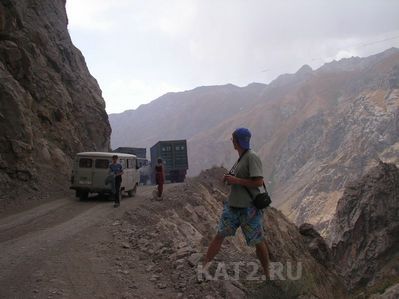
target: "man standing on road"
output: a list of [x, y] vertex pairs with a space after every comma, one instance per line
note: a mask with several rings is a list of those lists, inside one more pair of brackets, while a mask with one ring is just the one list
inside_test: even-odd
[[163, 193], [163, 188], [165, 177], [164, 170], [163, 161], [160, 157], [159, 159], [158, 157], [157, 164], [155, 167], [155, 175], [156, 183], [158, 187], [158, 198], [161, 198]]
[[268, 248], [263, 233], [263, 212], [255, 207], [252, 203], [253, 198], [260, 192], [259, 188], [263, 185], [262, 163], [259, 157], [250, 148], [250, 142], [251, 134], [249, 130], [245, 128], [239, 128], [232, 133], [232, 141], [234, 148], [239, 153], [239, 159], [230, 172], [222, 178], [227, 184], [231, 185], [231, 190], [229, 194], [222, 213], [218, 227], [218, 231], [216, 235], [209, 246], [207, 253], [204, 259], [205, 269], [219, 251], [225, 237], [234, 236], [237, 229], [240, 227], [246, 239], [247, 245], [256, 247], [256, 253], [262, 265], [266, 279], [270, 279], [269, 270], [269, 255]]
[[111, 172], [113, 173], [115, 180], [115, 184], [114, 203], [114, 207], [119, 207], [120, 203], [120, 188], [122, 180], [123, 169], [121, 164], [116, 162], [119, 160], [117, 155], [112, 156], [112, 162], [109, 167]]

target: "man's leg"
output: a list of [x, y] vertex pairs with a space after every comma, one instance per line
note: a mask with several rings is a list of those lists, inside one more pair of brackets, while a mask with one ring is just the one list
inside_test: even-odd
[[265, 275], [267, 279], [270, 279], [269, 266], [269, 252], [266, 241], [264, 237], [263, 226], [263, 213], [259, 210], [254, 207], [249, 207], [246, 211], [243, 218], [243, 222], [241, 225], [242, 230], [244, 234], [248, 245], [255, 245], [256, 251], [257, 256], [261, 263]]
[[114, 205], [119, 205], [120, 203], [119, 196], [120, 198], [120, 191], [118, 187], [119, 186], [116, 186], [116, 190], [114, 196], [115, 196], [114, 201]]
[[161, 184], [158, 184], [158, 197], [161, 197], [163, 192], [163, 183], [159, 183]]
[[119, 197], [120, 199], [120, 192], [121, 180], [117, 177], [115, 180], [115, 199], [114, 197], [115, 204], [113, 205], [118, 206], [119, 206], [120, 202]]
[[218, 231], [216, 235], [211, 242], [208, 248], [207, 253], [204, 258], [204, 266], [211, 262], [216, 255], [220, 250], [222, 244], [226, 236], [234, 236], [236, 231], [239, 226], [239, 214], [235, 213], [231, 209], [227, 203], [225, 203], [218, 227]]
[[216, 234], [216, 235], [209, 245], [206, 255], [204, 259], [204, 266], [205, 266], [210, 262], [211, 262], [216, 255], [220, 250], [222, 244], [225, 237], [219, 234]]
[[264, 273], [268, 281], [270, 278], [269, 267], [270, 263], [269, 256], [269, 252], [266, 241], [264, 239], [263, 241], [257, 244], [256, 245], [256, 252], [257, 256], [260, 261], [264, 271]]

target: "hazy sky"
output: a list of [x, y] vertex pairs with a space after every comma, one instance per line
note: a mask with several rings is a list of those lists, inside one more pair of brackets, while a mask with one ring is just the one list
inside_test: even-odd
[[399, 0], [391, 0], [236, 0], [67, 0], [68, 26], [74, 44], [83, 52], [90, 71], [99, 82], [109, 113], [113, 113], [136, 108], [141, 104], [149, 102], [169, 91], [182, 91], [205, 85], [217, 85], [231, 83], [241, 86], [254, 82], [268, 83], [282, 73], [292, 73], [306, 63], [315, 68], [330, 60], [354, 56], [366, 56], [380, 52], [392, 46], [399, 47]]

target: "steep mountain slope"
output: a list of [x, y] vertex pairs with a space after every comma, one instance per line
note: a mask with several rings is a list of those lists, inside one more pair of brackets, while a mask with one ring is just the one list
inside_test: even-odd
[[333, 259], [340, 270], [349, 288], [353, 290], [367, 288], [367, 293], [382, 292], [390, 286], [399, 283], [399, 169], [393, 164], [386, 164], [381, 162], [359, 180], [348, 185], [345, 189], [343, 196], [338, 203], [335, 216], [331, 224], [331, 242], [333, 246]]
[[0, 3], [0, 165], [0, 196], [4, 201], [39, 189], [42, 196], [48, 191], [65, 190], [69, 180], [71, 158], [76, 152], [84, 150], [107, 150], [109, 146], [110, 128], [101, 91], [96, 81], [90, 74], [80, 51], [73, 46], [67, 28], [67, 19], [64, 0], [27, 1], [5, 0]]
[[[178, 128], [173, 121], [169, 126], [167, 121], [150, 132], [144, 129], [136, 130], [130, 126], [130, 131], [117, 127], [127, 135], [135, 134], [135, 142], [145, 146], [151, 146], [144, 139], [188, 138], [189, 145], [190, 174], [196, 174], [202, 169], [215, 165], [230, 166], [237, 157], [230, 142], [231, 132], [238, 126], [248, 126], [253, 132], [253, 147], [260, 155], [264, 163], [264, 171], [274, 198], [274, 205], [279, 206], [283, 212], [298, 224], [305, 222], [315, 224], [317, 229], [323, 233], [334, 213], [337, 202], [347, 181], [358, 178], [370, 168], [377, 157], [393, 162], [399, 162], [398, 150], [399, 144], [399, 49], [390, 49], [382, 53], [365, 58], [351, 58], [332, 62], [314, 71], [308, 66], [303, 66], [296, 74], [283, 75], [259, 90], [258, 96], [248, 97], [246, 109], [234, 109], [225, 114], [226, 105], [218, 105], [220, 97], [219, 89], [211, 88], [214, 92], [205, 106], [201, 98], [195, 97], [197, 90], [191, 91], [185, 110], [191, 117]], [[168, 96], [168, 110], [171, 114], [152, 114], [152, 118], [174, 117], [173, 109], [182, 109], [182, 103], [172, 99], [180, 94]], [[162, 111], [163, 102], [162, 98], [151, 104], [155, 111]], [[126, 114], [112, 116], [111, 124], [117, 126], [120, 118]], [[207, 123], [205, 119], [210, 118], [209, 126], [203, 125], [198, 127], [198, 115], [203, 116], [201, 123]], [[120, 139], [112, 135], [112, 144], [120, 144]], [[224, 115], [215, 122], [215, 115]], [[199, 129], [187, 130], [193, 126]], [[213, 99], [212, 109], [208, 109]], [[179, 133], [186, 129], [185, 134]], [[235, 90], [248, 90], [244, 88]]]
[[199, 87], [193, 90], [177, 93], [169, 93], [146, 105], [142, 105], [136, 110], [131, 110], [118, 114], [110, 114], [109, 118], [112, 128], [112, 147], [127, 146], [131, 145], [149, 147], [153, 145], [161, 139], [186, 139], [216, 126], [239, 111], [245, 111], [250, 108], [259, 96], [266, 85], [260, 84], [252, 84], [243, 89], [230, 84], [223, 86]]
[[[276, 198], [286, 202], [281, 206], [298, 224], [304, 221], [319, 224], [318, 229], [325, 227], [346, 182], [358, 178], [368, 170], [378, 156], [388, 161], [399, 162], [399, 158], [397, 150], [399, 139], [399, 83], [398, 79], [399, 69], [399, 56], [392, 51], [379, 56], [379, 61], [372, 60], [368, 67], [361, 68], [348, 78], [345, 74], [340, 74], [343, 80], [329, 90], [331, 95], [336, 91], [342, 93], [328, 98], [328, 94], [323, 94], [322, 90], [318, 91], [330, 106], [322, 107], [311, 116], [304, 120], [297, 129], [291, 132], [279, 155], [275, 158], [276, 182], [281, 186], [276, 186], [276, 194], [286, 194]], [[318, 82], [312, 86], [323, 86], [323, 82]], [[293, 200], [286, 201], [287, 197]], [[323, 88], [324, 93], [328, 88]], [[317, 105], [318, 101], [311, 106]]]

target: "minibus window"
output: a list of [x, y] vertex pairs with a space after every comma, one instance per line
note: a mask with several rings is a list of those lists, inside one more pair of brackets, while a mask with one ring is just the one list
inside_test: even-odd
[[134, 160], [132, 159], [128, 159], [127, 162], [128, 165], [127, 168], [131, 169], [135, 167], [134, 162]]
[[95, 164], [95, 168], [106, 169], [109, 167], [109, 160], [105, 159], [96, 159]]
[[81, 158], [79, 161], [79, 168], [92, 168], [92, 159], [86, 158]]

